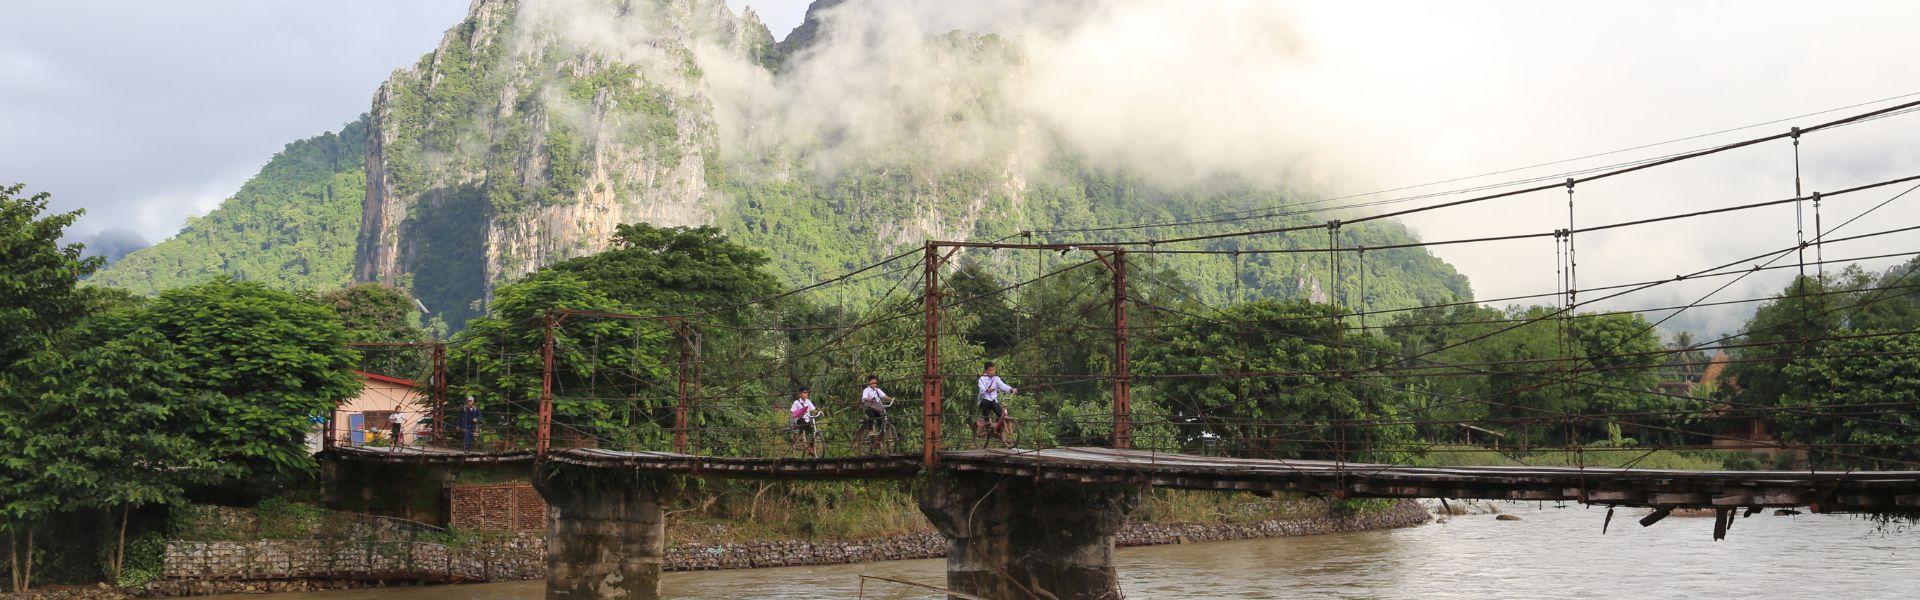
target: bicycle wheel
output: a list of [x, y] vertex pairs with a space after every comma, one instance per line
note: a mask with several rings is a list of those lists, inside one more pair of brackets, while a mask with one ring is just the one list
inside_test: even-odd
[[855, 438], [855, 452], [859, 455], [878, 454], [880, 447], [880, 432], [870, 425], [863, 424]]

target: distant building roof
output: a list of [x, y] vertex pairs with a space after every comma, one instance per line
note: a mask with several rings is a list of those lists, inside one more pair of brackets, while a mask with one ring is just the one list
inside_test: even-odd
[[355, 373], [366, 380], [384, 382], [409, 387], [418, 387], [417, 382], [413, 380], [394, 377], [356, 370]]

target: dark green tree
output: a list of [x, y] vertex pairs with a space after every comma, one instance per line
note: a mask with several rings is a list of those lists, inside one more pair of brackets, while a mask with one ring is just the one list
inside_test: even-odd
[[332, 311], [310, 299], [255, 283], [216, 278], [213, 282], [166, 292], [142, 309], [108, 316], [99, 327], [107, 337], [128, 336], [143, 329], [152, 331], [170, 344], [176, 354], [168, 363], [188, 377], [189, 386], [181, 389], [175, 397], [202, 395], [219, 400], [185, 431], [222, 461], [240, 468], [241, 481], [256, 490], [274, 486], [290, 477], [309, 475], [316, 466], [305, 445], [312, 417], [330, 413], [339, 402], [360, 392], [360, 381], [351, 373], [359, 354], [346, 346], [347, 334]]
[[1920, 338], [1910, 335], [1889, 335], [1882, 337], [1862, 337], [1821, 342], [1813, 355], [1792, 360], [1781, 371], [1790, 384], [1777, 402], [1783, 409], [1774, 419], [1783, 440], [1814, 445], [1844, 445], [1829, 452], [1816, 452], [1808, 457], [1820, 465], [1903, 470], [1920, 461], [1920, 449], [1914, 445], [1920, 434], [1920, 355]]
[[[425, 342], [431, 339], [427, 331], [420, 326], [419, 314], [411, 297], [403, 289], [379, 283], [357, 283], [347, 287], [321, 294], [317, 300], [337, 314], [352, 342], [395, 343]], [[430, 351], [421, 347], [369, 346], [360, 349], [362, 356], [360, 370], [425, 382], [431, 373]]]
[[150, 328], [142, 328], [105, 338], [92, 331], [81, 331], [59, 349], [38, 353], [29, 362], [29, 368], [46, 376], [38, 378], [30, 413], [11, 416], [8, 421], [22, 430], [13, 433], [23, 444], [15, 449], [29, 462], [27, 487], [40, 497], [61, 503], [61, 510], [92, 509], [108, 515], [115, 533], [106, 555], [107, 575], [117, 580], [123, 563], [130, 512], [142, 506], [184, 504], [190, 486], [213, 484], [239, 473], [239, 464], [220, 461], [212, 448], [190, 433], [212, 417], [213, 409], [226, 400], [211, 392], [197, 390], [188, 372], [180, 369], [180, 356], [173, 344]]
[[1808, 458], [1818, 464], [1835, 467], [1859, 467], [1875, 461], [1889, 462], [1914, 459], [1913, 408], [1900, 405], [1915, 398], [1912, 358], [1913, 335], [1905, 333], [1920, 326], [1919, 261], [1911, 261], [1874, 275], [1854, 265], [1823, 278], [1799, 277], [1771, 301], [1761, 306], [1743, 329], [1739, 341], [1747, 346], [1734, 350], [1728, 394], [1738, 405], [1734, 414], [1768, 419], [1782, 441], [1811, 445], [1843, 444], [1851, 447], [1812, 452]]
[[33, 352], [47, 348], [61, 330], [77, 322], [91, 305], [77, 287], [78, 280], [89, 275], [102, 266], [103, 258], [85, 256], [83, 247], [77, 244], [61, 245], [60, 238], [83, 211], [45, 215], [51, 196], [44, 192], [28, 197], [19, 196], [25, 185], [17, 184], [0, 187], [0, 258], [0, 325], [0, 397], [11, 397], [20, 376], [11, 369]]
[[1335, 376], [1336, 371], [1362, 368], [1381, 362], [1381, 355], [1391, 355], [1385, 340], [1348, 331], [1339, 308], [1318, 304], [1261, 300], [1235, 305], [1203, 318], [1193, 316], [1161, 331], [1158, 340], [1144, 348], [1134, 366], [1140, 379], [1151, 382], [1151, 395], [1181, 430], [1184, 443], [1194, 447], [1216, 444], [1238, 454], [1266, 457], [1361, 458], [1397, 451], [1396, 445], [1411, 440], [1412, 426], [1377, 424], [1398, 417], [1407, 407], [1407, 393], [1381, 381]]
[[[618, 225], [609, 249], [598, 254], [561, 261], [528, 275], [524, 280], [530, 282], [571, 275], [629, 310], [651, 314], [677, 314], [728, 307], [771, 295], [783, 287], [764, 268], [770, 262], [765, 253], [731, 242], [715, 227], [658, 227], [643, 223]], [[714, 317], [740, 319], [747, 318], [732, 311]]]
[[[554, 330], [555, 377], [554, 382], [554, 436], [609, 446], [656, 449], [670, 427], [674, 400], [671, 368], [672, 332], [659, 322], [572, 316], [560, 319]], [[566, 273], [532, 278], [500, 288], [487, 316], [470, 321], [452, 348], [452, 381], [466, 381], [454, 391], [474, 397], [491, 422], [509, 428], [490, 435], [510, 437], [515, 445], [532, 445], [536, 411], [542, 391], [545, 327], [550, 310], [618, 312], [626, 308], [578, 277]]]
[[324, 305], [333, 310], [353, 341], [386, 342], [410, 342], [425, 339], [426, 333], [420, 324], [417, 310], [412, 299], [404, 290], [382, 283], [357, 283], [346, 287], [321, 294], [317, 299]]
[[797, 297], [769, 303], [751, 302], [778, 293], [783, 287], [765, 271], [766, 255], [731, 242], [714, 228], [665, 228], [633, 224], [619, 226], [611, 249], [596, 255], [561, 261], [498, 290], [485, 318], [471, 321], [454, 344], [453, 380], [468, 376], [474, 382], [462, 388], [512, 431], [498, 432], [530, 443], [534, 424], [531, 416], [540, 395], [544, 325], [548, 312], [563, 309], [658, 316], [699, 314], [686, 340], [667, 321], [587, 315], [563, 316], [555, 332], [555, 434], [593, 438], [594, 443], [661, 450], [671, 431], [679, 391], [675, 374], [682, 343], [703, 357], [723, 357], [701, 361], [699, 375], [708, 393], [724, 400], [705, 403], [692, 422], [716, 435], [777, 414], [777, 396], [792, 392], [796, 370], [772, 368], [793, 353], [797, 342], [775, 333], [786, 318], [820, 325], [808, 331], [829, 335], [830, 324], [841, 323], [843, 317], [820, 312]]
[[[6, 518], [0, 523], [8, 537], [13, 589], [23, 590], [30, 586], [34, 553], [31, 522], [61, 508], [58, 498], [42, 494], [37, 466], [25, 448], [31, 431], [22, 417], [34, 411], [31, 389], [40, 375], [27, 364], [30, 357], [53, 348], [61, 333], [84, 317], [88, 309], [101, 305], [98, 298], [77, 288], [77, 282], [102, 266], [103, 258], [85, 256], [81, 245], [59, 243], [66, 230], [82, 213], [78, 211], [46, 215], [51, 196], [45, 192], [22, 198], [23, 185], [0, 186], [0, 514]], [[26, 544], [26, 562], [20, 562], [18, 550], [22, 536]]]

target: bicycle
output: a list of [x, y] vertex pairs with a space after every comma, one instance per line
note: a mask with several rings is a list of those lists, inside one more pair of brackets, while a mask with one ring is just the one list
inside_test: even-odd
[[808, 427], [803, 429], [799, 420], [792, 421], [786, 431], [788, 446], [788, 454], [791, 456], [817, 458], [823, 457], [825, 449], [824, 434], [821, 430], [819, 420], [823, 414], [816, 409], [808, 414]]
[[[863, 422], [855, 435], [854, 450], [856, 455], [879, 454], [885, 449], [898, 452], [899, 435], [886, 409], [891, 408], [894, 401], [889, 397], [880, 400], [880, 415], [876, 418], [871, 418]], [[873, 426], [877, 420], [878, 427]]]
[[1010, 416], [1010, 412], [1003, 403], [996, 402], [998, 413], [987, 416], [975, 416], [972, 427], [976, 446], [981, 449], [989, 448], [995, 440], [1004, 448], [1013, 448], [1014, 430], [1018, 421]]

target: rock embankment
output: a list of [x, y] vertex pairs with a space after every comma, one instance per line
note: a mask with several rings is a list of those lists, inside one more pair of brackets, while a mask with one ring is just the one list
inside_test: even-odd
[[[947, 541], [935, 532], [920, 532], [874, 539], [815, 541], [767, 541], [736, 543], [682, 543], [669, 547], [664, 569], [674, 571], [838, 564], [945, 557]], [[1116, 546], [1139, 546], [1298, 536], [1406, 527], [1422, 524], [1430, 519], [1428, 511], [1415, 501], [1399, 501], [1387, 510], [1361, 512], [1340, 516], [1289, 518], [1240, 523], [1129, 523], [1116, 534]]]
[[1311, 517], [1267, 520], [1247, 523], [1130, 523], [1116, 535], [1116, 544], [1120, 546], [1137, 546], [1299, 536], [1407, 527], [1423, 524], [1431, 518], [1428, 511], [1418, 503], [1410, 500], [1397, 501], [1388, 510], [1360, 512], [1342, 516]]
[[[309, 541], [169, 542], [165, 579], [153, 583], [147, 594], [171, 596], [229, 593], [303, 591], [379, 585], [380, 581], [498, 581], [539, 579], [545, 576], [544, 539], [536, 534], [469, 542], [456, 549], [428, 543], [318, 544]], [[664, 570], [679, 571], [843, 564], [944, 557], [948, 543], [937, 533], [929, 531], [858, 540], [773, 540], [742, 542], [677, 542], [668, 547]], [[1288, 518], [1239, 523], [1130, 523], [1115, 535], [1117, 546], [1139, 546], [1298, 536], [1417, 526], [1431, 519], [1427, 510], [1415, 501], [1399, 501], [1387, 509], [1332, 516]], [[96, 596], [53, 596], [28, 596], [36, 600], [93, 600]], [[342, 576], [361, 571], [359, 578]]]

